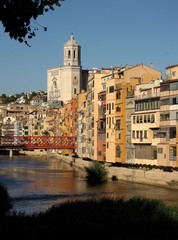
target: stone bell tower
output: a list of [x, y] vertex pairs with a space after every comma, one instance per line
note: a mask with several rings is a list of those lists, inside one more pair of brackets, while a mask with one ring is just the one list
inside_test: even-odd
[[68, 40], [68, 41], [64, 46], [64, 66], [70, 65], [73, 66], [81, 66], [81, 48], [79, 44], [78, 46], [78, 44], [74, 38], [73, 33], [70, 38], [70, 40]]
[[64, 66], [57, 67], [49, 69], [48, 70], [48, 84], [47, 88], [48, 94], [48, 101], [63, 101], [64, 103], [76, 97], [78, 93], [80, 93], [82, 75], [81, 58], [81, 48], [74, 38], [73, 33], [70, 38], [64, 46]]

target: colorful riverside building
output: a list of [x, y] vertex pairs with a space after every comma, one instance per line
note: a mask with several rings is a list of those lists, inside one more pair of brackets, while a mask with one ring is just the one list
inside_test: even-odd
[[[130, 137], [131, 123], [130, 118], [131, 114], [134, 109], [134, 105], [132, 102], [131, 106], [126, 105], [134, 100], [130, 98], [132, 96], [135, 88], [136, 84], [142, 83], [146, 83], [153, 79], [161, 79], [161, 72], [157, 70], [152, 67], [141, 64], [140, 65], [132, 66], [119, 67], [113, 68], [113, 71], [106, 81], [106, 143], [106, 162], [119, 162], [123, 163], [127, 162], [128, 151], [130, 151], [130, 147], [131, 143]], [[130, 99], [127, 101], [128, 96]], [[131, 154], [133, 159], [133, 153], [132, 154]], [[133, 151], [133, 146], [131, 150]]]
[[158, 165], [157, 154], [157, 145], [161, 142], [158, 134], [160, 131], [160, 84], [162, 81], [161, 79], [151, 80], [151, 81], [147, 83], [137, 84], [135, 88], [134, 100], [135, 104], [134, 110], [131, 115], [131, 142], [133, 145], [133, 159], [127, 158], [127, 162], [142, 164]]
[[86, 128], [87, 132], [86, 141], [87, 145], [86, 152], [87, 157], [96, 160], [98, 160], [98, 128], [99, 112], [98, 97], [98, 93], [99, 93], [104, 90], [103, 89], [104, 85], [102, 83], [102, 77], [110, 75], [111, 71], [110, 67], [105, 69], [94, 69], [90, 71], [89, 72], [88, 81], [87, 92], [87, 96], [86, 113], [87, 111], [86, 120]]
[[[131, 114], [135, 111], [134, 96], [134, 91], [137, 84], [149, 82], [152, 78], [161, 79], [161, 75], [160, 71], [146, 65], [140, 64], [141, 65], [133, 66], [118, 67], [103, 69], [94, 69], [89, 72], [87, 92], [78, 94], [78, 104], [77, 117], [78, 121], [77, 126], [77, 153], [80, 157], [107, 162], [133, 162], [135, 154], [134, 150], [134, 146], [131, 142]], [[128, 161], [127, 160], [127, 156], [131, 156]]]
[[176, 65], [172, 65], [167, 67], [166, 70], [166, 77], [165, 81], [161, 82], [160, 87], [160, 134], [159, 132], [160, 138], [160, 142], [158, 145], [158, 150], [157, 148], [158, 156], [158, 165], [173, 166], [173, 167], [178, 166], [177, 152], [178, 150], [176, 132], [177, 123], [178, 115], [178, 64]]
[[77, 155], [81, 158], [86, 158], [87, 156], [87, 146], [86, 139], [87, 135], [86, 126], [87, 120], [86, 116], [87, 114], [86, 110], [87, 100], [87, 93], [84, 91], [82, 91], [77, 97], [77, 106], [76, 121], [77, 136], [76, 137], [76, 149]]

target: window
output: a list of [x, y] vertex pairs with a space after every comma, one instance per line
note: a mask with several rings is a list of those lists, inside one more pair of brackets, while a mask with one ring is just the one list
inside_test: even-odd
[[101, 156], [102, 154], [102, 152], [100, 151], [98, 151], [98, 156]]
[[150, 114], [148, 114], [148, 120], [147, 118], [149, 124], [150, 120]]
[[116, 112], [120, 112], [121, 110], [120, 106], [117, 106], [116, 108]]
[[155, 115], [153, 114], [151, 114], [151, 123], [154, 123], [155, 121]]
[[176, 112], [176, 120], [178, 120], [178, 112]]
[[116, 93], [116, 99], [120, 99], [121, 97], [121, 93], [122, 92], [118, 91]]
[[140, 123], [144, 122], [143, 121], [143, 117], [144, 116], [140, 115]]
[[172, 101], [173, 106], [174, 105], [178, 103], [178, 99], [177, 98], [173, 98]]
[[141, 107], [141, 103], [139, 102], [137, 102], [136, 105], [136, 111], [140, 111]]
[[152, 101], [151, 104], [151, 109], [155, 109], [155, 101]]
[[132, 138], [135, 139], [135, 131], [132, 131]]
[[170, 147], [170, 160], [176, 161], [176, 147]]
[[109, 114], [111, 114], [111, 103], [109, 103]]
[[143, 139], [143, 131], [140, 131], [140, 141], [144, 140]]
[[145, 102], [145, 110], [148, 110], [149, 109], [149, 105], [148, 102]]
[[115, 92], [114, 91], [114, 86], [110, 86], [109, 89], [109, 93]]
[[111, 128], [111, 117], [109, 117], [109, 128]]
[[147, 139], [147, 130], [144, 130], [144, 139]]
[[139, 123], [139, 116], [137, 116], [137, 123]]
[[176, 127], [171, 127], [170, 130], [170, 139], [175, 138], [176, 138]]
[[74, 88], [74, 94], [76, 94], [76, 88]]
[[157, 159], [157, 152], [158, 151], [154, 150], [153, 155], [154, 159]]
[[140, 110], [144, 110], [144, 103], [142, 101], [140, 104]]
[[120, 130], [121, 120], [122, 119], [117, 119], [116, 122], [115, 126], [115, 130]]
[[147, 121], [146, 115], [144, 115], [144, 123], [148, 122]]
[[116, 134], [116, 139], [121, 139], [121, 133], [117, 131]]
[[68, 58], [71, 58], [71, 51], [69, 49], [68, 54]]
[[170, 116], [170, 113], [164, 113], [160, 115], [160, 120], [162, 121], [169, 120]]
[[136, 123], [136, 116], [133, 116], [133, 123]]
[[118, 144], [116, 147], [116, 157], [119, 158], [120, 158], [121, 153], [120, 146]]
[[139, 138], [139, 131], [136, 131], [136, 138]]

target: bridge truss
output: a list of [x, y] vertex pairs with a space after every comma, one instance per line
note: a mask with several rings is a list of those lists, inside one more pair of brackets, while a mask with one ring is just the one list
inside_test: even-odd
[[13, 148], [32, 149], [75, 149], [75, 137], [73, 136], [0, 136], [0, 147], [3, 148]]

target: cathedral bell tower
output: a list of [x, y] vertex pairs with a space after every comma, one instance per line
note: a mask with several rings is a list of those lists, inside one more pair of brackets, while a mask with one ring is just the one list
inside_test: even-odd
[[64, 46], [64, 66], [57, 67], [49, 69], [48, 70], [48, 87], [47, 85], [48, 93], [48, 101], [63, 101], [63, 103], [65, 103], [73, 98], [75, 98], [80, 91], [81, 81], [82, 77], [81, 56], [81, 48], [74, 38], [73, 33], [70, 38]]
[[78, 44], [74, 38], [73, 34], [72, 33], [70, 40], [68, 40], [68, 41], [64, 46], [64, 66], [81, 66], [81, 48], [79, 44], [78, 46]]

